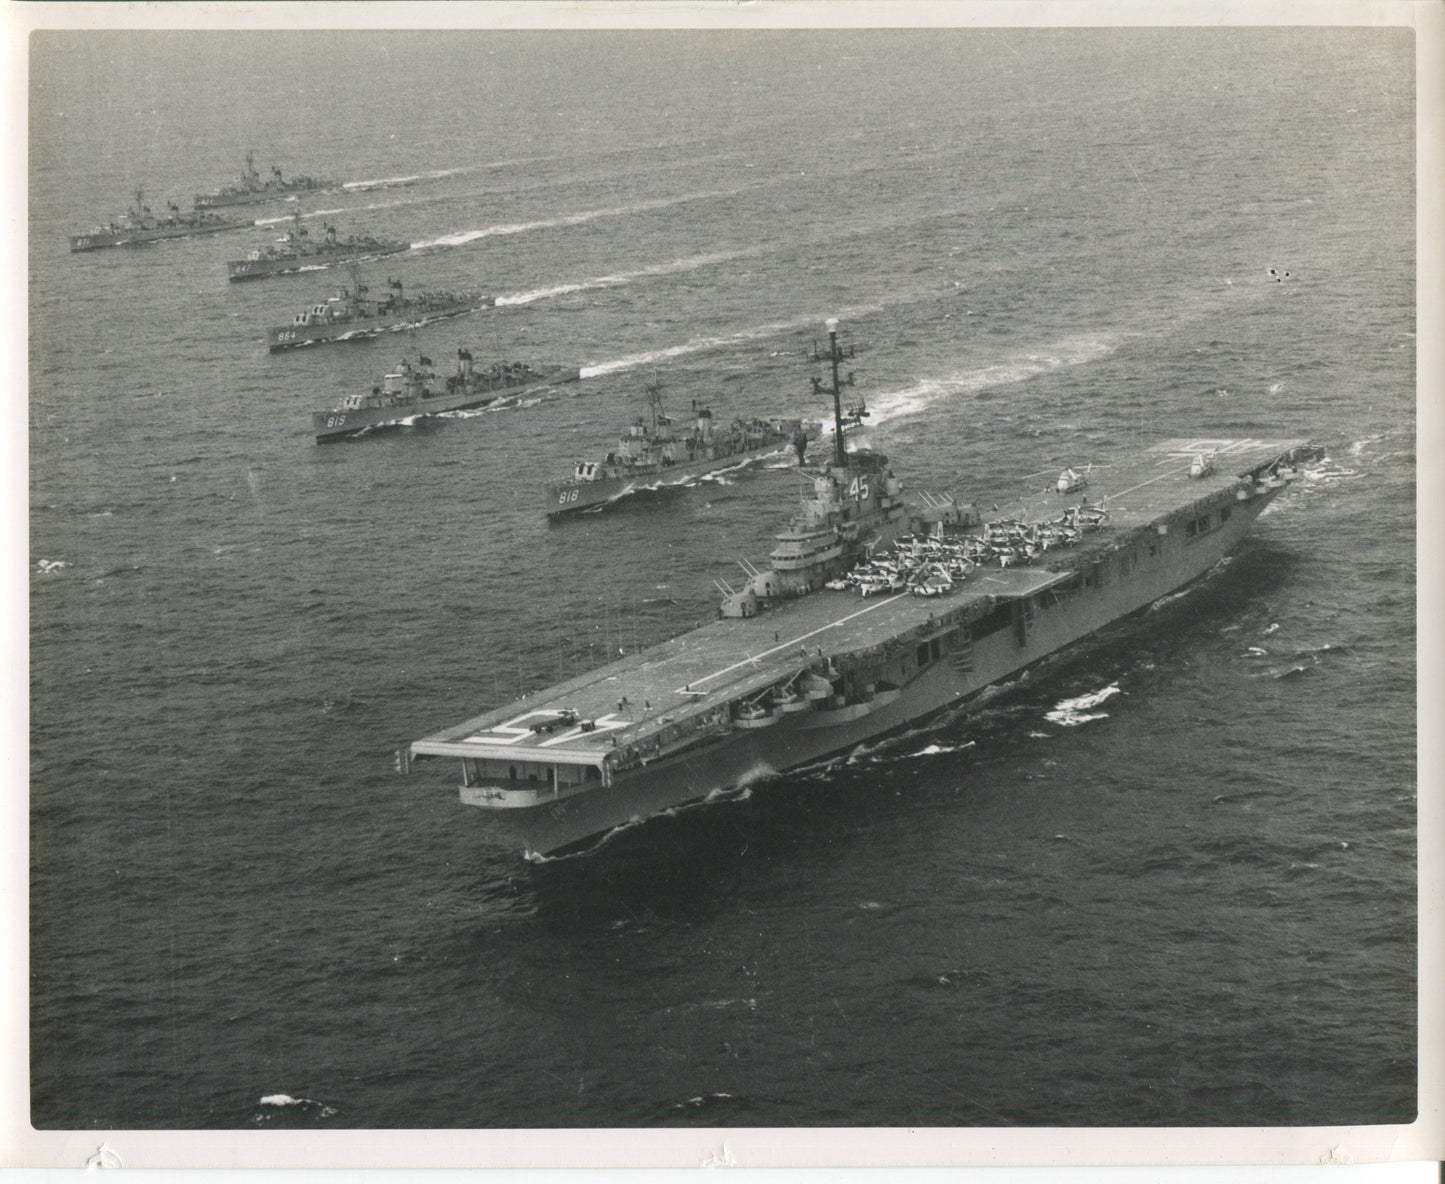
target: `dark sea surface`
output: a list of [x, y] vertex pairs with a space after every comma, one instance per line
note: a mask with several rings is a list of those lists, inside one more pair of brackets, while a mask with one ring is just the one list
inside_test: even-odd
[[[1416, 1109], [1414, 41], [1397, 29], [730, 33], [39, 35], [32, 40], [30, 155], [31, 1118], [38, 1128], [1310, 1125], [1409, 1123]], [[822, 414], [803, 355], [831, 315], [861, 348], [852, 368], [875, 413], [869, 435], [910, 487], [1001, 503], [1065, 464], [1102, 464], [1162, 436], [1285, 431], [1328, 445], [1231, 558], [1186, 592], [1054, 659], [966, 717], [627, 831], [585, 857], [533, 864], [458, 797], [450, 764], [395, 774], [397, 746], [715, 615], [715, 582], [764, 557], [797, 492], [793, 474], [768, 464], [557, 525], [544, 518], [541, 482], [607, 447], [656, 373], [673, 409], [706, 400], [718, 415]], [[336, 271], [228, 286], [224, 261], [280, 235], [292, 204], [257, 206], [264, 228], [73, 256], [65, 238], [123, 211], [138, 184], [156, 209], [229, 180], [247, 149], [293, 174], [414, 182], [302, 199], [309, 226], [408, 238], [411, 252], [368, 268], [369, 283], [494, 291], [498, 308], [389, 339], [267, 355], [263, 332], [346, 282]], [[479, 358], [587, 366], [586, 378], [535, 400], [317, 448], [308, 417], [422, 349], [447, 367], [461, 344]], [[1119, 693], [1084, 713], [1056, 709], [1111, 686]]]

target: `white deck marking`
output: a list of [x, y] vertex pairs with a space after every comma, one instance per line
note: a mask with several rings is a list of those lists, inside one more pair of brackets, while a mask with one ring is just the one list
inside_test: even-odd
[[1177, 475], [1177, 469], [1172, 469], [1167, 472], [1161, 473], [1126, 489], [1106, 495], [1105, 500], [1118, 499], [1166, 477]]
[[550, 720], [556, 720], [562, 713], [556, 709], [544, 708], [530, 711], [487, 729], [485, 733], [478, 733], [462, 738], [460, 742], [506, 745], [516, 744], [535, 735], [530, 727], [518, 727], [523, 721], [542, 716]]
[[593, 727], [589, 731], [584, 729], [580, 726], [558, 737], [541, 742], [537, 747], [544, 748], [562, 744], [584, 734], [593, 735], [608, 731], [627, 727], [630, 721], [615, 718], [614, 714], [610, 713], [592, 720]]
[[835, 628], [864, 614], [875, 610], [906, 596], [908, 593], [901, 593], [875, 603], [846, 616], [780, 643], [754, 657], [747, 658], [707, 675], [691, 680], [685, 688], [678, 689], [675, 693], [681, 694], [689, 693], [689, 689], [700, 683], [718, 678], [744, 666], [759, 663], [761, 659], [792, 647], [828, 629]]
[[535, 718], [544, 718], [550, 721], [558, 719], [562, 713], [556, 709], [537, 709], [515, 717], [482, 732], [461, 738], [458, 743], [515, 746], [527, 741], [538, 741], [529, 748], [545, 748], [565, 743], [581, 736], [590, 736], [627, 727], [630, 721], [615, 718], [613, 713], [595, 718], [592, 729], [584, 729], [579, 725], [557, 736], [545, 740], [529, 726], [520, 726], [524, 721]]
[[1179, 449], [1168, 454], [1170, 458], [1192, 459], [1194, 455], [1211, 452], [1218, 456], [1222, 456], [1261, 446], [1265, 443], [1252, 438], [1233, 439], [1223, 438], [1207, 438], [1188, 441]]

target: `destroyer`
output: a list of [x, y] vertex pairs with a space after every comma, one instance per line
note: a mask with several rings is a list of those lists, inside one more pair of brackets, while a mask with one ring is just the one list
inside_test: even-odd
[[435, 376], [430, 358], [421, 355], [414, 366], [407, 358], [367, 394], [350, 395], [330, 410], [312, 414], [313, 429], [318, 443], [346, 438], [366, 430], [458, 410], [486, 405], [506, 396], [518, 396], [528, 391], [578, 380], [580, 371], [557, 368], [540, 372], [521, 362], [496, 363], [486, 368], [475, 368], [470, 350], [459, 348], [457, 373], [442, 380]]
[[406, 296], [401, 280], [389, 279], [387, 297], [374, 300], [367, 298], [367, 290], [353, 266], [351, 286], [294, 317], [291, 324], [268, 329], [268, 349], [274, 351], [327, 342], [368, 338], [385, 332], [411, 329], [431, 322], [462, 315], [495, 304], [495, 298], [470, 291], [455, 292], [445, 291]]
[[357, 262], [400, 253], [410, 249], [410, 244], [396, 240], [379, 239], [369, 235], [349, 235], [340, 239], [334, 226], [326, 224], [320, 241], [312, 241], [308, 231], [301, 224], [301, 216], [299, 210], [293, 214], [293, 224], [279, 244], [270, 245], [252, 250], [245, 259], [229, 261], [228, 279], [234, 282], [326, 268], [338, 264]]
[[[448, 757], [461, 761], [461, 800], [511, 824], [529, 854], [554, 853], [674, 806], [703, 799], [765, 774], [813, 762], [933, 714], [962, 707], [983, 689], [1201, 576], [1235, 545], [1315, 449], [1299, 441], [1228, 438], [1170, 440], [1108, 467], [1108, 489], [1095, 471], [1091, 492], [1050, 490], [1024, 498], [1010, 521], [985, 522], [974, 507], [935, 496], [910, 509], [885, 455], [861, 448], [846, 453], [840, 429], [831, 462], [816, 472], [801, 514], [778, 536], [768, 570], [751, 569], [743, 588], [726, 588], [718, 621], [420, 740], [397, 754], [403, 769], [415, 758]], [[836, 339], [830, 323], [835, 418], [841, 430]], [[859, 592], [892, 562], [883, 587], [864, 599]]]
[[145, 203], [142, 191], [136, 190], [135, 203], [123, 218], [79, 235], [71, 236], [69, 240], [71, 252], [91, 251], [104, 248], [137, 245], [168, 239], [208, 234], [253, 226], [254, 222], [197, 210], [184, 215], [174, 203], [168, 203], [168, 215], [156, 218]]
[[292, 197], [302, 194], [330, 191], [339, 187], [338, 182], [318, 180], [307, 176], [284, 179], [281, 170], [273, 166], [270, 177], [263, 179], [254, 166], [254, 153], [247, 152], [245, 159], [245, 167], [238, 181], [207, 194], [197, 195], [193, 203], [198, 210], [257, 203]]
[[819, 425], [794, 419], [736, 420], [723, 427], [714, 426], [711, 410], [693, 405], [694, 427], [680, 430], [663, 411], [660, 384], [654, 382], [646, 387], [650, 423], [640, 417], [622, 433], [617, 450], [600, 461], [576, 461], [571, 478], [546, 485], [545, 502], [550, 517], [606, 504], [639, 490], [681, 484], [713, 471], [737, 465], [794, 447], [802, 464], [808, 442], [819, 435]]

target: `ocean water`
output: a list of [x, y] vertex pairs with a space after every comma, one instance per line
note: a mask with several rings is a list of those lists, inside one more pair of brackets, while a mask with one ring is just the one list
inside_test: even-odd
[[[29, 238], [31, 1119], [38, 1128], [1327, 1125], [1411, 1122], [1416, 1110], [1414, 42], [1392, 28], [759, 33], [41, 34], [31, 40]], [[699, 399], [720, 415], [820, 414], [804, 355], [830, 315], [842, 318], [871, 429], [908, 487], [1000, 503], [1064, 463], [1104, 465], [1147, 439], [1212, 431], [1301, 433], [1328, 447], [1232, 557], [1194, 586], [1001, 688], [976, 712], [624, 832], [585, 857], [533, 864], [456, 797], [453, 769], [434, 763], [397, 777], [392, 750], [419, 736], [713, 616], [717, 580], [766, 555], [797, 478], [768, 464], [559, 524], [544, 519], [541, 482], [606, 447], [655, 375], [677, 410]], [[135, 188], [182, 205], [236, 173], [246, 149], [290, 172], [368, 183], [298, 203], [311, 226], [407, 237], [413, 250], [367, 271], [420, 289], [481, 286], [499, 295], [495, 310], [381, 340], [267, 355], [263, 331], [337, 289], [336, 272], [228, 286], [224, 261], [281, 234], [292, 204], [260, 206], [255, 230], [72, 257], [65, 238], [125, 209]], [[443, 362], [461, 344], [482, 357], [586, 367], [584, 380], [531, 400], [317, 448], [308, 417], [420, 349]]]

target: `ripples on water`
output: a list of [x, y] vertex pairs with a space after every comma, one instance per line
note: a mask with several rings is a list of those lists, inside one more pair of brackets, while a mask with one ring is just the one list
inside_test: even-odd
[[[1405, 1122], [1414, 1109], [1413, 360], [1409, 41], [1389, 30], [1198, 32], [1015, 33], [877, 34], [863, 70], [846, 35], [777, 34], [738, 41], [648, 36], [340, 37], [293, 56], [266, 40], [275, 86], [227, 73], [262, 41], [39, 39], [31, 146], [32, 1075], [37, 1126], [1269, 1125]], [[1162, 433], [1300, 431], [1331, 446], [1230, 561], [1199, 584], [941, 722], [617, 834], [589, 856], [527, 865], [431, 766], [397, 779], [390, 751], [409, 739], [713, 616], [714, 580], [763, 555], [797, 478], [765, 465], [560, 525], [542, 517], [539, 482], [613, 436], [655, 371], [677, 410], [698, 398], [722, 414], [815, 413], [802, 358], [830, 314], [845, 318], [873, 427], [909, 486], [1006, 501], [1040, 468], [1111, 457]], [[262, 331], [342, 283], [333, 272], [228, 288], [223, 260], [278, 233], [279, 207], [253, 232], [70, 258], [63, 237], [119, 209], [136, 182], [179, 200], [228, 176], [250, 145], [294, 172], [415, 182], [319, 197], [302, 212], [415, 244], [370, 281], [495, 291], [497, 309], [383, 341], [267, 356]], [[460, 343], [500, 357], [587, 367], [584, 381], [539, 399], [317, 449], [306, 434], [309, 412], [376, 378], [412, 346], [443, 359]], [[294, 132], [288, 77], [327, 100]]]

